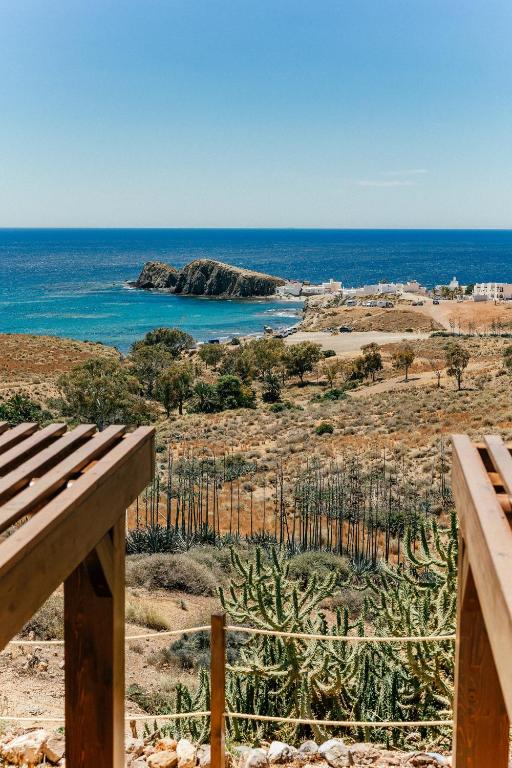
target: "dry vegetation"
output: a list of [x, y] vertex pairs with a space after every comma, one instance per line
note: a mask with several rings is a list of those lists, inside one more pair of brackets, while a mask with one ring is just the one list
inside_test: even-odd
[[394, 331], [403, 332], [410, 330], [418, 332], [428, 332], [443, 329], [442, 325], [430, 316], [421, 312], [415, 312], [405, 306], [398, 306], [393, 309], [387, 309], [360, 307], [342, 307], [318, 309], [313, 308], [307, 312], [300, 329], [309, 331], [322, 330], [342, 325], [349, 325], [356, 331], [375, 331], [390, 332]]

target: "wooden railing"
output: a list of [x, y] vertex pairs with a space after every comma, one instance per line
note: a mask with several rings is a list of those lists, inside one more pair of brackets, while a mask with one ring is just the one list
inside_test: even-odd
[[57, 424], [38, 430], [37, 424], [22, 424], [12, 429], [0, 423], [0, 650], [14, 636], [60, 584], [64, 582], [66, 765], [71, 768], [124, 766], [124, 604], [125, 510], [151, 480], [154, 472], [154, 429], [145, 426], [127, 434], [124, 427], [112, 426], [97, 434], [94, 425], [83, 425], [67, 433], [65, 424]]
[[453, 491], [459, 520], [460, 540], [454, 717], [453, 768], [504, 768], [508, 767], [510, 723], [512, 716], [512, 508], [512, 458], [509, 450], [500, 438], [495, 436], [486, 437], [483, 444], [475, 445], [465, 435], [455, 435], [453, 439]]

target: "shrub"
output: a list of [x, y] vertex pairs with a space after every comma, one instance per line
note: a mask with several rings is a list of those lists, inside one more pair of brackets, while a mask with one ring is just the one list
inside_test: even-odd
[[[189, 635], [184, 635], [168, 647], [158, 651], [150, 657], [150, 662], [156, 666], [164, 666], [170, 664], [174, 664], [184, 670], [195, 670], [201, 667], [210, 667], [210, 633], [206, 630]], [[247, 636], [241, 633], [229, 632], [226, 637], [226, 659], [229, 664], [235, 663], [239, 658], [240, 647], [247, 641]]]
[[126, 621], [157, 631], [169, 629], [170, 625], [167, 619], [153, 606], [145, 602], [141, 601], [139, 602], [129, 602], [127, 606], [125, 615]]
[[336, 352], [335, 351], [331, 349], [327, 349], [322, 352], [322, 356], [325, 358], [328, 358], [336, 356]]
[[218, 587], [218, 579], [208, 570], [207, 566], [199, 562], [188, 554], [170, 554], [163, 553], [159, 554], [134, 556], [127, 559], [126, 581], [129, 586], [137, 586], [152, 589], [162, 588], [173, 591], [182, 591], [190, 594], [201, 595], [215, 595]]
[[332, 401], [336, 401], [346, 399], [346, 390], [343, 388], [335, 388], [331, 390], [328, 390], [322, 394], [317, 394], [312, 398], [312, 402]]
[[347, 558], [337, 555], [331, 552], [313, 551], [306, 551], [292, 557], [289, 563], [289, 574], [291, 578], [297, 580], [302, 588], [306, 587], [307, 583], [315, 576], [318, 580], [324, 580], [333, 573], [336, 573], [338, 584], [342, 584], [347, 580], [351, 573], [350, 564]]
[[18, 393], [12, 396], [8, 399], [0, 403], [0, 420], [8, 422], [11, 427], [26, 422], [32, 422], [41, 423], [51, 418], [51, 414], [47, 411], [43, 410], [40, 405], [32, 400], [26, 394]]
[[262, 393], [262, 401], [268, 403], [278, 403], [281, 399], [281, 385], [279, 377], [273, 373], [269, 373], [265, 375]]
[[148, 332], [142, 340], [135, 342], [132, 346], [132, 351], [134, 352], [144, 346], [148, 346], [161, 345], [166, 348], [173, 358], [179, 357], [182, 352], [194, 346], [194, 340], [191, 335], [177, 328], [160, 327]]
[[321, 422], [315, 429], [316, 434], [320, 436], [326, 434], [331, 434], [335, 431], [333, 425], [328, 422]]
[[24, 626], [20, 634], [26, 636], [33, 633], [36, 640], [59, 640], [64, 638], [64, 602], [62, 593], [54, 593], [50, 597]]

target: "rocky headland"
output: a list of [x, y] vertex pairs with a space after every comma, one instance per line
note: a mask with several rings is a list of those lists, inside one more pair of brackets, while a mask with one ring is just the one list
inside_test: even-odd
[[269, 296], [274, 295], [278, 286], [282, 285], [286, 282], [281, 278], [250, 270], [244, 269], [209, 259], [196, 259], [180, 270], [164, 263], [155, 261], [147, 262], [133, 285], [138, 289], [170, 292], [182, 295], [246, 298]]

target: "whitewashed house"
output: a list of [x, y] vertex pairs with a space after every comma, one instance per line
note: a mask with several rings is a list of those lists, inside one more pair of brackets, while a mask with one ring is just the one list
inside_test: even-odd
[[495, 301], [512, 299], [512, 283], [490, 282], [486, 283], [476, 283], [473, 291], [474, 299], [479, 300], [477, 297], [481, 297], [480, 300], [485, 299]]

